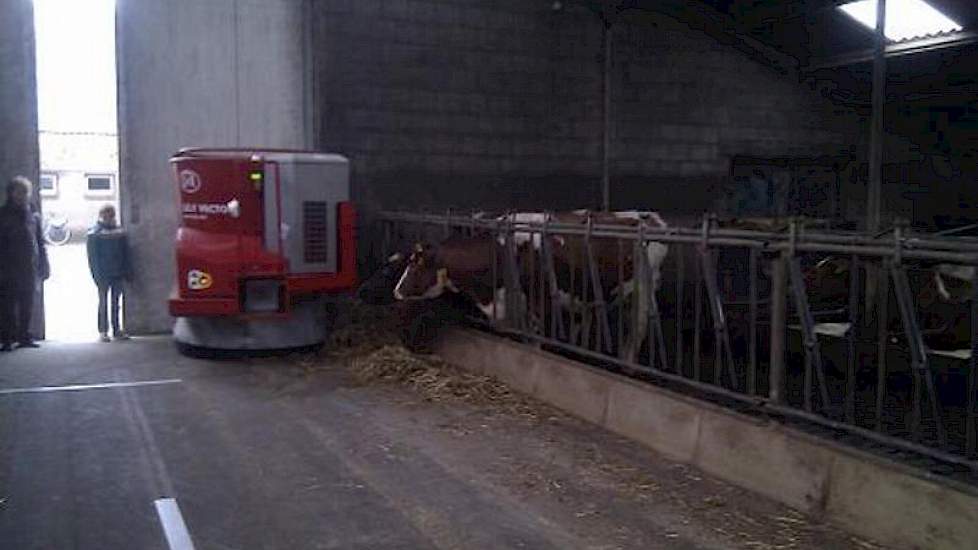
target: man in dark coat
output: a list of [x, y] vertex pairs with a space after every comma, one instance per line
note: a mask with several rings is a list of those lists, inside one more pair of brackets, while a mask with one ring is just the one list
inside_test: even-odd
[[0, 210], [0, 351], [12, 351], [15, 341], [19, 348], [38, 348], [29, 332], [30, 323], [33, 310], [35, 292], [40, 281], [48, 278], [49, 269], [40, 218], [31, 208], [30, 201], [33, 184], [26, 178], [19, 176], [9, 181], [6, 188], [6, 202]]
[[[87, 238], [87, 248], [90, 271], [99, 291], [98, 328], [102, 342], [109, 342], [107, 307], [110, 311], [113, 334], [116, 340], [125, 340], [129, 338], [121, 328], [119, 316], [119, 303], [124, 291], [124, 283], [130, 276], [130, 262], [127, 236], [117, 223], [115, 208], [111, 205], [105, 205], [100, 209], [98, 222], [89, 232]], [[111, 301], [107, 303], [107, 295], [110, 295]]]

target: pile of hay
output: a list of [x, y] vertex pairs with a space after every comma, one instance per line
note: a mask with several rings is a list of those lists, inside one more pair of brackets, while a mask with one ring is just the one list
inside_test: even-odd
[[391, 312], [389, 308], [363, 306], [354, 308], [350, 314], [350, 322], [330, 334], [325, 351], [329, 355], [342, 358], [350, 358], [367, 354], [379, 348], [399, 344], [398, 329], [398, 320]]
[[346, 365], [357, 382], [361, 384], [385, 383], [403, 385], [415, 391], [426, 401], [463, 402], [484, 407], [490, 412], [514, 414], [529, 419], [539, 419], [538, 406], [494, 378], [471, 373], [448, 364], [435, 355], [421, 355], [413, 353], [402, 345], [400, 339], [400, 319], [390, 308], [362, 306], [353, 308], [350, 314], [350, 322], [331, 334], [324, 352], [332, 361]]
[[511, 391], [506, 385], [491, 377], [474, 374], [449, 365], [436, 356], [418, 356], [398, 345], [386, 345], [368, 354], [352, 358], [351, 365], [355, 377], [363, 383], [377, 382], [396, 383], [412, 388], [428, 401], [464, 401], [468, 403], [483, 405], [511, 405], [522, 404], [525, 400]]

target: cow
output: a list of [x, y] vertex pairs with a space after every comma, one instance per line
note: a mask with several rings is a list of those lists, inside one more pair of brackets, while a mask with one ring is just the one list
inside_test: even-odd
[[[662, 277], [662, 266], [670, 250], [666, 244], [652, 241], [645, 243], [641, 251], [645, 258], [636, 266], [630, 244], [607, 237], [590, 237], [591, 256], [597, 268], [597, 274], [605, 300], [612, 300], [620, 305], [619, 315], [623, 315], [629, 303], [634, 305], [635, 319], [624, 339], [624, 343], [618, 354], [624, 361], [637, 362], [648, 333], [649, 310], [653, 293], [660, 288]], [[571, 288], [571, 271], [575, 266], [581, 271], [575, 276], [578, 280], [585, 275], [588, 264], [587, 237], [575, 235], [561, 238], [553, 243], [553, 254], [558, 286], [562, 294], [578, 300], [585, 299], [578, 288]], [[651, 227], [664, 228], [669, 226], [658, 213], [639, 211], [593, 212], [580, 210], [569, 213], [553, 215], [553, 222], [565, 224], [636, 227], [644, 223]]]
[[[390, 255], [379, 269], [373, 273], [359, 285], [356, 295], [357, 301], [369, 305], [390, 305], [398, 301], [394, 295], [394, 289], [407, 266], [409, 259], [414, 252], [410, 247]], [[494, 217], [484, 212], [476, 212], [471, 215], [472, 219], [480, 221], [494, 220], [502, 222], [507, 220], [525, 222], [538, 220], [544, 214], [528, 213], [517, 213], [504, 216]], [[522, 234], [517, 236], [517, 242], [522, 243], [527, 238]], [[490, 234], [486, 231], [485, 236]]]
[[[931, 349], [954, 350], [971, 348], [971, 337], [970, 302], [973, 296], [972, 282], [975, 268], [945, 264], [921, 266], [909, 272], [908, 277], [914, 299], [919, 326], [926, 345]], [[812, 268], [805, 271], [806, 284], [812, 309], [838, 310], [848, 307], [851, 271], [849, 258], [829, 256], [821, 260]], [[903, 327], [895, 297], [891, 294], [888, 298], [888, 331], [902, 337]]]
[[[448, 294], [460, 294], [471, 300], [485, 316], [499, 321], [507, 318], [506, 303], [506, 246], [492, 235], [479, 236], [459, 236], [451, 237], [437, 245], [417, 243], [393, 290], [394, 297], [399, 301], [412, 301], [436, 299]], [[517, 246], [518, 255], [523, 256], [530, 252], [525, 243]], [[521, 285], [528, 283], [524, 275]]]
[[359, 286], [356, 293], [358, 303], [373, 306], [393, 307], [399, 321], [401, 342], [412, 351], [422, 353], [430, 351], [430, 345], [437, 333], [438, 327], [447, 322], [455, 322], [468, 318], [485, 318], [482, 312], [465, 296], [451, 293], [423, 302], [400, 302], [395, 298], [394, 289], [408, 264], [410, 252], [398, 252], [388, 257], [385, 263]]
[[[408, 265], [393, 291], [398, 300], [420, 300], [437, 298], [449, 292], [463, 294], [471, 298], [486, 315], [498, 320], [508, 317], [505, 277], [506, 240], [504, 236], [454, 237], [437, 246], [418, 244], [409, 259]], [[647, 333], [649, 293], [658, 287], [661, 276], [661, 266], [669, 250], [664, 244], [654, 242], [646, 243], [643, 250], [650, 284], [636, 284], [635, 277], [647, 272], [635, 268], [630, 249], [624, 248], [624, 265], [619, 265], [620, 254], [618, 240], [606, 237], [592, 237], [590, 241], [591, 255], [597, 268], [596, 273], [605, 299], [617, 297], [623, 308], [627, 300], [634, 300], [637, 310], [637, 325], [633, 326], [621, 353], [626, 360], [636, 361]], [[515, 224], [512, 239], [516, 248], [521, 277], [520, 284], [525, 290], [532, 282], [528, 267], [530, 261], [540, 265], [543, 236], [538, 232], [526, 231], [520, 224], [551, 222], [556, 224], [636, 226], [647, 221], [664, 228], [666, 223], [654, 212], [638, 212], [592, 213], [584, 211], [551, 214], [537, 213], [518, 213], [508, 215], [498, 220]], [[581, 286], [571, 284], [573, 279], [579, 280], [588, 264], [586, 237], [578, 235], [547, 235], [547, 242], [551, 253], [560, 305], [571, 306], [590, 300], [580, 293]], [[533, 312], [533, 304], [528, 304], [533, 318], [543, 319], [543, 312]], [[571, 275], [574, 269], [581, 269], [581, 274]], [[491, 265], [495, 256], [496, 266]]]
[[950, 350], [970, 349], [973, 327], [971, 321], [971, 302], [974, 298], [974, 280], [976, 267], [970, 267], [947, 264], [940, 264], [930, 269], [930, 275], [924, 283], [917, 296], [917, 302], [926, 343], [933, 349]]
[[381, 267], [360, 284], [355, 295], [356, 299], [361, 303], [369, 305], [392, 305], [396, 300], [393, 292], [398, 280], [407, 266], [410, 253], [398, 252], [389, 256]]

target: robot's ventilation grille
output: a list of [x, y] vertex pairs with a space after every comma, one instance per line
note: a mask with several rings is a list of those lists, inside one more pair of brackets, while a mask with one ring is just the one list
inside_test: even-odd
[[306, 263], [324, 263], [328, 262], [329, 245], [328, 240], [328, 206], [326, 202], [316, 201], [305, 201], [303, 205], [303, 226], [304, 248], [304, 259]]

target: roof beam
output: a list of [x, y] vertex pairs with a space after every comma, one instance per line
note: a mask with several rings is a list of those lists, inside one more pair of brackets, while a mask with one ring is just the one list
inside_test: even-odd
[[[960, 47], [972, 44], [978, 43], [978, 31], [960, 31], [939, 36], [911, 40], [890, 44], [885, 47], [884, 53], [887, 58], [903, 56]], [[865, 49], [815, 61], [804, 68], [804, 72], [810, 73], [823, 69], [829, 69], [871, 62], [874, 58], [874, 49]]]
[[824, 0], [797, 0], [793, 1], [781, 2], [775, 5], [754, 6], [738, 10], [734, 15], [736, 19], [749, 26], [756, 26], [773, 21], [782, 22], [802, 18], [808, 18], [837, 7], [843, 0], [828, 1]]
[[552, 4], [554, 10], [559, 10], [571, 6], [582, 6], [588, 8], [602, 19], [606, 25], [613, 25], [627, 12], [653, 12], [660, 13], [681, 21], [706, 34], [723, 44], [733, 47], [758, 62], [767, 65], [782, 74], [798, 74], [800, 63], [796, 58], [751, 37], [746, 32], [735, 19], [703, 3], [683, 0], [558, 0]]
[[685, 22], [692, 27], [705, 33], [719, 42], [735, 48], [754, 60], [769, 66], [783, 74], [797, 74], [800, 65], [797, 59], [787, 54], [749, 36], [734, 18], [704, 4], [682, 0], [661, 0], [651, 3], [640, 0], [626, 0], [621, 2], [619, 10], [634, 9], [645, 11], [655, 11]]

